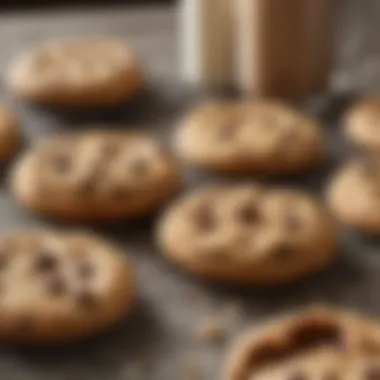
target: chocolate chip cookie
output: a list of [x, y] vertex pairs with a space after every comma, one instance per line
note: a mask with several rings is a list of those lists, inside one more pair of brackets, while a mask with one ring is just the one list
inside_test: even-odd
[[16, 199], [29, 210], [48, 216], [66, 219], [94, 221], [137, 217], [155, 210], [170, 198], [179, 188], [179, 174], [176, 163], [161, 145], [149, 136], [140, 133], [109, 131], [92, 131], [69, 134], [41, 142], [24, 155], [16, 164], [10, 176], [11, 191]]
[[133, 288], [129, 266], [118, 249], [94, 236], [81, 232], [34, 230], [27, 230], [11, 233], [0, 238], [0, 340], [13, 342], [32, 343], [58, 342], [81, 338], [97, 333], [119, 322], [130, 311], [133, 295]]
[[346, 135], [352, 143], [362, 148], [372, 151], [380, 151], [380, 94], [369, 96], [355, 103], [348, 111], [344, 119], [344, 126]]
[[344, 165], [337, 172], [333, 177], [327, 189], [327, 198], [333, 212], [339, 221], [348, 226], [368, 234], [380, 234], [380, 159], [370, 155], [366, 155], [351, 160]]
[[278, 174], [296, 172], [309, 167], [316, 163], [321, 157], [323, 149], [323, 141], [321, 128], [315, 120], [282, 103], [271, 101], [257, 101], [217, 102], [203, 106], [192, 112], [181, 122], [176, 134], [174, 143], [179, 154], [187, 162], [208, 169], [227, 172], [257, 172], [265, 174]]
[[273, 284], [296, 280], [327, 265], [334, 257], [336, 242], [336, 234], [332, 223], [326, 211], [316, 200], [300, 191], [282, 188], [270, 188], [254, 184], [208, 186], [200, 189], [175, 202], [163, 215], [158, 224], [157, 239], [165, 257], [189, 271], [197, 275], [214, 280], [238, 284], [256, 285]]
[[247, 332], [237, 344], [231, 355], [225, 379], [230, 380], [298, 379], [360, 379], [367, 380], [380, 378], [380, 324], [358, 314], [321, 306], [316, 306], [276, 320]]
[[8, 106], [4, 105], [0, 105], [0, 162], [2, 163], [9, 159], [16, 151], [19, 147], [21, 142], [21, 134], [19, 122], [16, 116], [12, 110]]
[[115, 105], [129, 99], [141, 88], [142, 77], [140, 64], [134, 54], [123, 41], [108, 37], [84, 37], [82, 38], [52, 41], [44, 43], [18, 57], [12, 66], [9, 75], [9, 85], [15, 94], [26, 100], [51, 106], [72, 108], [83, 107], [91, 107]]

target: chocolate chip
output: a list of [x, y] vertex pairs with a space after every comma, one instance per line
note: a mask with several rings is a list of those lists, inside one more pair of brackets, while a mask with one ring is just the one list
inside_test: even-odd
[[65, 293], [66, 291], [66, 285], [64, 281], [61, 277], [57, 276], [52, 276], [47, 279], [46, 280], [46, 291], [50, 294], [54, 296], [59, 296]]
[[149, 164], [145, 159], [141, 158], [134, 158], [136, 159], [130, 161], [128, 164], [128, 170], [131, 171], [134, 176], [138, 176], [139, 177], [145, 176], [149, 170]]
[[275, 261], [283, 263], [286, 263], [292, 260], [294, 251], [288, 246], [284, 244], [280, 245], [274, 250], [273, 256], [272, 256]]
[[62, 155], [58, 156], [56, 156], [52, 158], [52, 165], [55, 171], [60, 174], [64, 174], [68, 172], [70, 170], [71, 166], [71, 161], [68, 156]]
[[93, 193], [96, 188], [97, 182], [98, 182], [98, 178], [96, 173], [91, 173], [85, 178], [78, 182], [77, 187], [77, 192], [83, 195], [88, 195]]
[[96, 298], [90, 291], [82, 290], [76, 296], [76, 300], [79, 306], [86, 309], [90, 309], [94, 308], [97, 304], [97, 302]]
[[287, 377], [287, 380], [308, 380], [308, 378], [307, 374], [301, 371], [297, 371], [292, 373]]
[[208, 232], [216, 228], [216, 224], [217, 224], [215, 216], [210, 206], [204, 206], [200, 208], [196, 211], [195, 217], [195, 221], [197, 225], [197, 227], [203, 231]]
[[35, 267], [38, 272], [42, 272], [42, 273], [55, 271], [58, 265], [58, 259], [50, 253], [48, 252], [42, 252], [38, 254], [38, 255], [35, 262]]
[[252, 205], [247, 205], [245, 206], [240, 208], [238, 212], [238, 216], [240, 221], [246, 224], [251, 224], [256, 222], [259, 218], [259, 213], [257, 207]]
[[380, 365], [375, 365], [366, 369], [364, 373], [364, 379], [367, 380], [380, 380]]
[[95, 269], [92, 263], [88, 261], [84, 261], [80, 263], [79, 263], [77, 268], [77, 272], [78, 276], [81, 280], [86, 280], [90, 279], [94, 276], [95, 272]]

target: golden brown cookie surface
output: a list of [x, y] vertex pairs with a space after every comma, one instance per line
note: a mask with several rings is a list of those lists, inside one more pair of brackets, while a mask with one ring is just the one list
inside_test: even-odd
[[343, 165], [332, 178], [327, 190], [327, 197], [332, 211], [340, 222], [365, 233], [376, 234], [380, 234], [380, 162], [379, 158], [369, 156], [354, 159]]
[[363, 148], [372, 151], [380, 151], [380, 95], [372, 95], [357, 102], [350, 108], [345, 117], [345, 132], [350, 141]]
[[322, 132], [316, 121], [281, 103], [270, 101], [243, 101], [245, 102], [214, 103], [203, 106], [190, 113], [182, 122], [177, 131], [174, 143], [178, 152], [187, 162], [209, 169], [230, 172], [257, 172], [265, 174], [277, 174], [295, 172], [305, 169], [316, 163], [320, 158], [323, 150]]
[[0, 340], [30, 343], [57, 341], [64, 341], [83, 337], [97, 333], [120, 321], [129, 312], [134, 294], [129, 266], [118, 249], [96, 237], [82, 232], [60, 232], [40, 230], [13, 232], [0, 238], [0, 321]]
[[272, 284], [296, 280], [326, 265], [333, 259], [336, 243], [335, 231], [330, 219], [322, 206], [311, 197], [299, 191], [287, 189], [273, 189], [251, 184], [240, 185], [207, 187], [196, 191], [174, 203], [164, 214], [158, 224], [157, 233], [158, 242], [165, 256], [170, 260], [196, 275], [224, 282], [252, 285], [259, 284]]
[[141, 68], [136, 57], [122, 41], [105, 37], [84, 37], [77, 39], [47, 42], [20, 56], [11, 68], [9, 83], [12, 89], [18, 96], [27, 100], [52, 106], [75, 108], [80, 107], [105, 106], [117, 104], [129, 99], [141, 87]]
[[88, 220], [90, 221], [136, 217], [153, 211], [170, 198], [179, 188], [179, 175], [175, 161], [156, 141], [149, 136], [140, 133], [104, 131], [90, 132], [71, 134], [44, 141], [28, 152], [17, 162], [11, 175], [10, 184], [14, 197], [28, 209], [44, 215], [68, 219]]
[[318, 306], [297, 313], [259, 327], [247, 332], [236, 346], [231, 357], [225, 380], [266, 380], [282, 378], [291, 379], [376, 379], [380, 374], [380, 325], [363, 316], [343, 311]]

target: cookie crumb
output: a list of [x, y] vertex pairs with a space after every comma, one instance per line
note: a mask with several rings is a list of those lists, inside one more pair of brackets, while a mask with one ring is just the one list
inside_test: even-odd
[[208, 319], [201, 320], [199, 324], [197, 325], [196, 330], [196, 334], [198, 339], [205, 342], [212, 343], [220, 342], [225, 338], [226, 334], [226, 326], [221, 319], [217, 318], [206, 318]]

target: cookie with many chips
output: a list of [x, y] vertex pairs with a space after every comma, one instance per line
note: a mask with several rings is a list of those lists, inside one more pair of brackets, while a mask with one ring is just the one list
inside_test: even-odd
[[24, 230], [3, 235], [0, 240], [0, 340], [4, 341], [36, 344], [41, 343], [66, 341], [81, 338], [98, 333], [116, 324], [129, 313], [133, 298], [133, 286], [129, 265], [118, 248], [92, 235], [82, 232], [35, 230]]
[[69, 134], [44, 141], [24, 154], [15, 165], [10, 176], [11, 191], [20, 204], [32, 211], [48, 216], [65, 219], [95, 221], [133, 218], [152, 212], [172, 197], [179, 187], [179, 174], [176, 162], [164, 148], [151, 137], [141, 133], [110, 131], [105, 130]]
[[326, 210], [317, 200], [301, 191], [282, 188], [271, 188], [255, 184], [238, 184], [209, 186], [196, 191], [175, 202], [164, 213], [157, 227], [157, 239], [165, 257], [192, 273], [205, 278], [235, 284], [257, 285], [282, 283], [296, 280], [329, 264], [335, 256], [336, 236], [334, 226]]

